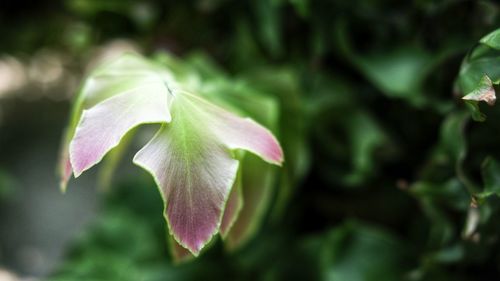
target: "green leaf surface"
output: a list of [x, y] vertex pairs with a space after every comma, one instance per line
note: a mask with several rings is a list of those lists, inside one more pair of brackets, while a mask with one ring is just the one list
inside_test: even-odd
[[479, 102], [482, 101], [486, 103], [492, 107], [495, 103], [496, 99], [495, 90], [493, 87], [492, 82], [488, 76], [484, 75], [479, 82], [478, 86], [474, 90], [463, 97], [462, 99], [466, 101], [468, 107], [471, 111], [472, 116], [475, 121], [479, 121], [481, 122], [486, 120], [486, 116], [482, 113], [479, 107]]
[[480, 198], [485, 198], [492, 195], [500, 196], [500, 163], [493, 158], [489, 157], [483, 162], [482, 169], [482, 175], [484, 184], [484, 188], [482, 192], [477, 195]]
[[360, 184], [376, 171], [375, 152], [379, 151], [379, 149], [388, 144], [388, 137], [381, 127], [376, 122], [373, 117], [363, 112], [353, 112], [347, 125], [347, 129], [349, 133], [349, 141], [351, 145], [351, 162], [352, 172], [346, 175], [343, 179], [347, 185], [355, 186]]
[[345, 224], [330, 231], [326, 236], [320, 251], [321, 263], [324, 274], [323, 280], [348, 280], [353, 281], [402, 280], [405, 270], [409, 266], [405, 263], [409, 253], [405, 253], [402, 248], [403, 243], [390, 234], [375, 227], [365, 225], [353, 222]]
[[500, 50], [500, 29], [498, 29], [494, 31], [483, 37], [480, 41], [480, 43], [484, 44], [491, 48], [495, 49]]
[[375, 56], [357, 57], [356, 62], [368, 78], [384, 92], [391, 97], [406, 98], [417, 103], [421, 102], [418, 95], [418, 91], [424, 78], [428, 73], [432, 57], [427, 53], [419, 49], [403, 48], [383, 55], [379, 54]]
[[467, 94], [472, 92], [478, 88], [478, 86], [481, 86], [481, 81], [485, 75], [489, 77], [493, 84], [498, 84], [500, 80], [500, 56], [495, 56], [491, 57], [486, 57], [475, 59], [469, 62], [463, 63], [458, 79], [458, 83], [463, 94]]

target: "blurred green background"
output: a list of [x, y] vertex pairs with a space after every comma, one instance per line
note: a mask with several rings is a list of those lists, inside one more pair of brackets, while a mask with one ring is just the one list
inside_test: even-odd
[[[481, 76], [487, 73], [495, 85], [500, 81], [500, 42], [478, 43], [482, 37], [500, 27], [500, 4], [495, 1], [435, 0], [265, 0], [243, 1], [217, 0], [160, 1], [105, 0], [1, 0], [0, 11], [0, 280], [9, 280], [302, 280], [365, 281], [434, 280], [496, 280], [500, 278], [500, 148], [500, 110], [495, 106], [478, 105], [487, 117], [470, 114], [460, 97], [474, 90]], [[161, 199], [150, 177], [130, 163], [133, 153], [147, 140], [148, 130], [138, 135], [108, 185], [109, 175], [94, 169], [77, 180], [72, 180], [65, 195], [60, 193], [55, 172], [60, 143], [73, 98], [89, 69], [126, 51], [136, 51], [160, 61], [178, 57], [166, 65], [175, 66], [220, 91], [222, 100], [233, 93], [254, 93], [278, 107], [275, 116], [258, 107], [256, 119], [275, 131], [284, 148], [287, 165], [278, 171], [267, 195], [254, 233], [243, 246], [228, 251], [218, 238], [199, 258], [176, 266], [170, 257]]]

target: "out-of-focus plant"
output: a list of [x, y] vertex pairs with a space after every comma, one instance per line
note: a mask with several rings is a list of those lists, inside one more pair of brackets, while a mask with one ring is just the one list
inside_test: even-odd
[[[500, 7], [495, 0], [468, 1], [442, 0], [410, 1], [384, 0], [353, 1], [294, 0], [223, 1], [219, 0], [149, 1], [144, 3], [65, 0], [65, 17], [56, 17], [58, 3], [40, 15], [48, 25], [30, 24], [32, 14], [19, 13], [20, 22], [14, 30], [11, 17], [0, 27], [4, 40], [1, 47], [13, 56], [37, 50], [41, 44], [66, 51], [75, 69], [88, 60], [97, 47], [117, 38], [126, 38], [146, 53], [152, 50], [167, 50], [181, 59], [162, 53], [150, 58], [172, 72], [176, 82], [210, 102], [242, 116], [249, 116], [279, 137], [287, 160], [280, 169], [266, 163], [251, 153], [235, 154], [240, 160], [239, 178], [244, 201], [238, 217], [222, 244], [215, 240], [203, 255], [179, 266], [172, 266], [162, 249], [167, 244], [179, 260], [192, 255], [173, 240], [163, 239], [164, 223], [158, 216], [162, 205], [150, 178], [114, 177], [116, 188], [106, 194], [99, 217], [76, 239], [59, 269], [53, 276], [53, 280], [295, 280], [467, 280], [498, 279], [500, 192], [499, 168], [500, 116], [497, 106], [491, 106], [497, 84], [497, 32], [490, 33], [500, 25]], [[104, 159], [102, 174], [106, 183], [135, 132], [130, 132]], [[62, 25], [60, 36], [45, 36]], [[472, 122], [467, 106], [473, 110], [472, 118], [483, 122]], [[223, 247], [239, 250], [224, 252]]]
[[[101, 161], [108, 152], [117, 147], [128, 132], [142, 124], [156, 123], [163, 124], [152, 140], [135, 155], [133, 162], [152, 174], [165, 202], [165, 217], [174, 241], [196, 256], [214, 235], [220, 232], [223, 237], [230, 235], [233, 240], [240, 240], [241, 228], [235, 228], [235, 233], [230, 234], [244, 203], [242, 189], [245, 184], [241, 177], [248, 177], [251, 181], [257, 175], [267, 180], [268, 167], [257, 164], [253, 167], [240, 168], [240, 161], [244, 161], [242, 165], [252, 166], [254, 160], [242, 151], [249, 151], [272, 164], [281, 165], [284, 159], [282, 149], [271, 132], [252, 120], [240, 117], [209, 102], [199, 93], [217, 95], [203, 88], [199, 81], [193, 80], [190, 72], [183, 72], [182, 68], [171, 64], [173, 71], [134, 55], [126, 55], [95, 70], [85, 82], [75, 104], [72, 118], [63, 147], [61, 159], [61, 186], [63, 191], [71, 174], [77, 177], [83, 172]], [[181, 258], [188, 253], [174, 243], [173, 253]], [[243, 229], [251, 222], [251, 217], [243, 217]], [[256, 106], [251, 96], [247, 96], [247, 106]], [[226, 97], [215, 97], [222, 103]], [[233, 103], [233, 111], [239, 110]]]
[[472, 117], [477, 121], [484, 121], [486, 117], [479, 109], [479, 102], [484, 102], [491, 106], [495, 104], [496, 98], [494, 85], [500, 85], [500, 28], [485, 36], [480, 40], [478, 45], [467, 55], [462, 64], [459, 76], [457, 80], [457, 86], [461, 92], [466, 95], [462, 97], [472, 111]]

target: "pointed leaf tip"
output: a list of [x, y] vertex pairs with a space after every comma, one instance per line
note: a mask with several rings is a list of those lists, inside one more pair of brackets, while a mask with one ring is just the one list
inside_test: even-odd
[[484, 75], [481, 79], [476, 89], [462, 98], [462, 99], [470, 101], [483, 101], [487, 103], [488, 105], [492, 106], [495, 104], [496, 100], [495, 89], [493, 88], [493, 84], [490, 78], [486, 75]]
[[188, 98], [199, 108], [207, 113], [206, 120], [207, 125], [222, 143], [223, 143], [230, 149], [243, 149], [251, 152], [257, 155], [269, 163], [281, 166], [284, 160], [283, 151], [278, 141], [270, 131], [249, 118], [243, 118], [207, 102], [198, 97], [187, 94]]
[[230, 157], [230, 153], [214, 136], [206, 125], [204, 114], [181, 94], [176, 97], [171, 107], [173, 119], [171, 124], [164, 125], [152, 140], [135, 155], [134, 163], [142, 167], [152, 174], [161, 192], [165, 202], [165, 216], [171, 233], [179, 244], [190, 250], [192, 254], [197, 255], [201, 250], [219, 230], [223, 210], [236, 176], [238, 161]]
[[70, 144], [70, 161], [76, 178], [84, 171], [101, 161], [105, 154], [110, 150], [119, 144], [120, 141], [127, 132], [136, 126], [147, 123], [157, 123], [170, 122], [171, 118], [168, 106], [166, 90], [161, 83], [151, 83], [115, 96], [108, 99], [87, 110], [84, 110], [74, 136]]
[[178, 264], [189, 261], [190, 260], [195, 257], [189, 250], [179, 244], [173, 237], [169, 235], [167, 239], [168, 239], [170, 250], [171, 255], [173, 259], [174, 263]]
[[188, 139], [184, 139], [178, 118], [169, 129], [165, 127], [142, 149], [134, 156], [134, 163], [142, 167], [152, 174], [165, 200], [165, 216], [171, 233], [179, 244], [190, 250], [193, 255], [198, 255], [205, 244], [209, 242], [213, 235], [218, 231], [224, 206], [226, 201], [238, 167], [238, 161], [231, 159], [226, 151], [214, 142], [203, 140], [190, 144]]

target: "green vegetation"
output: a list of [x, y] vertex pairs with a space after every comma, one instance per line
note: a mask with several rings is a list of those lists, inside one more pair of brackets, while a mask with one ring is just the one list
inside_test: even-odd
[[[273, 131], [284, 149], [285, 166], [267, 171], [252, 157], [245, 158], [251, 176], [246, 185], [255, 186], [257, 197], [244, 189], [245, 204], [256, 207], [252, 228], [242, 243], [223, 243], [218, 237], [195, 259], [177, 265], [170, 256], [171, 246], [162, 213], [163, 203], [152, 179], [146, 172], [110, 174], [117, 162], [111, 156], [103, 171], [105, 184], [112, 177], [112, 186], [100, 195], [104, 200], [97, 216], [70, 244], [62, 262], [47, 279], [57, 281], [94, 280], [237, 280], [444, 281], [497, 280], [500, 275], [500, 111], [493, 98], [500, 82], [500, 6], [496, 1], [413, 0], [328, 1], [324, 0], [266, 0], [244, 1], [214, 0], [181, 1], [67, 0], [63, 1], [38, 1], [34, 11], [26, 11], [13, 1], [6, 1], [11, 8], [0, 10], [1, 52], [24, 59], [47, 49], [66, 57], [64, 65], [80, 82], [84, 80], [85, 66], [106, 46], [124, 44], [112, 40], [126, 39], [152, 60], [169, 68], [186, 84], [193, 85], [210, 101], [237, 112], [243, 112]], [[0, 173], [0, 205], [18, 184], [11, 174]], [[16, 182], [4, 188], [3, 182]]]

